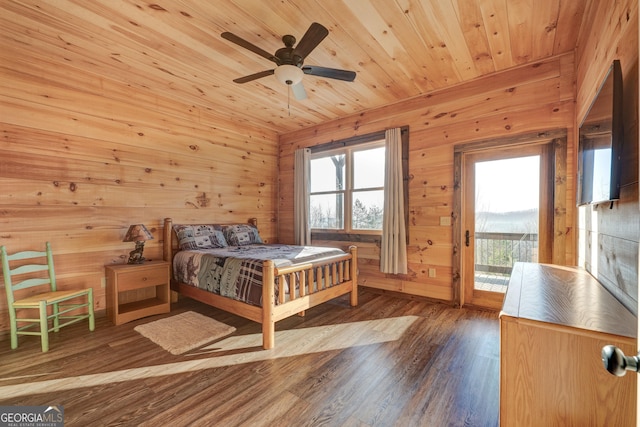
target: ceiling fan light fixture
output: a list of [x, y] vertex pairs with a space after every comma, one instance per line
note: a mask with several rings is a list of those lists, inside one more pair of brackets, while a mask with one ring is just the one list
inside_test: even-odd
[[295, 85], [302, 81], [304, 73], [299, 67], [292, 65], [285, 64], [277, 67], [274, 72], [276, 79], [281, 83], [287, 85]]

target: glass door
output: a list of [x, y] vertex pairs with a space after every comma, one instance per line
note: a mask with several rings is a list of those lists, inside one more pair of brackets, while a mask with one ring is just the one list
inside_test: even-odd
[[543, 146], [491, 150], [465, 154], [464, 169], [466, 191], [463, 200], [464, 231], [463, 240], [463, 280], [466, 303], [499, 309], [507, 288], [512, 268], [515, 262], [540, 262], [548, 260], [546, 254], [541, 254], [541, 248], [546, 247], [547, 229], [546, 191], [547, 173]]

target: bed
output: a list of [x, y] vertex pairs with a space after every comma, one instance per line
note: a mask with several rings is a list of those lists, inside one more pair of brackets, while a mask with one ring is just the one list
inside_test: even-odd
[[[285, 245], [263, 245], [257, 230], [257, 219], [251, 219], [248, 224], [173, 224], [172, 218], [165, 218], [163, 236], [164, 240], [163, 257], [171, 266], [171, 287], [180, 294], [231, 313], [262, 324], [263, 349], [272, 349], [275, 345], [275, 322], [297, 314], [304, 315], [305, 310], [350, 292], [350, 306], [357, 306], [357, 248], [351, 245], [348, 252], [331, 250], [324, 254], [320, 248]], [[208, 233], [205, 246], [193, 236], [195, 230], [206, 229]], [[228, 237], [227, 247], [223, 243], [217, 244], [222, 239], [219, 232]], [[227, 234], [231, 226], [243, 232]], [[200, 271], [201, 266], [210, 266], [209, 270]], [[276, 256], [267, 254], [272, 247]], [[228, 280], [236, 280], [235, 284]]]

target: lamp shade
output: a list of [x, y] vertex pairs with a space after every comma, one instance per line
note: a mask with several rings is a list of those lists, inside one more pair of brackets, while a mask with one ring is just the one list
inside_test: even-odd
[[143, 224], [135, 224], [130, 226], [122, 242], [134, 242], [152, 240], [153, 236], [152, 235]]
[[302, 80], [304, 73], [299, 67], [292, 65], [280, 65], [275, 69], [274, 73], [277, 80], [282, 83], [288, 85], [294, 85], [298, 83]]

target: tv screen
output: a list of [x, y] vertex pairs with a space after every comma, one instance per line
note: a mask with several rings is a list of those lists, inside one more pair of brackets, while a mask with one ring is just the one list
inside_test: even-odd
[[577, 205], [593, 204], [620, 199], [620, 163], [623, 140], [623, 99], [621, 66], [619, 61], [615, 60], [609, 70], [579, 130]]

